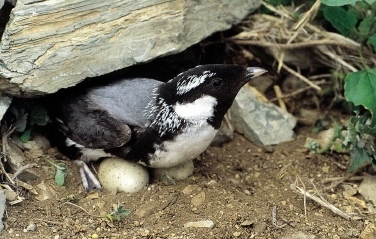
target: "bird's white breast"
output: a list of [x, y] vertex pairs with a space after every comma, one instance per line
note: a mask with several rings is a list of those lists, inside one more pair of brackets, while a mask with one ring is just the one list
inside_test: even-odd
[[164, 168], [173, 167], [195, 158], [198, 156], [208, 147], [218, 131], [208, 123], [208, 120], [214, 116], [214, 108], [217, 104], [217, 101], [213, 96], [206, 95], [188, 103], [177, 103], [173, 107], [176, 114], [181, 118], [188, 122], [188, 126], [172, 140], [163, 142], [161, 145], [153, 145], [156, 149], [155, 154], [149, 155], [151, 159], [149, 163], [149, 167], [160, 168]]
[[191, 160], [199, 156], [208, 147], [215, 136], [218, 130], [214, 129], [210, 124], [206, 123], [189, 127], [184, 133], [180, 134], [171, 141], [166, 141], [161, 145], [156, 145], [156, 150], [154, 154], [150, 155], [152, 159], [149, 166], [153, 168], [164, 168], [173, 167], [181, 164], [189, 160]]

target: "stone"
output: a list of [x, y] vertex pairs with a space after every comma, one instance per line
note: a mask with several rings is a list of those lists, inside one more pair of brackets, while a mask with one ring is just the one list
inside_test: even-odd
[[33, 96], [56, 92], [59, 89], [73, 86], [87, 78], [99, 76], [139, 63], [148, 62], [157, 57], [175, 54], [184, 50], [216, 32], [229, 29], [233, 25], [239, 22], [260, 5], [260, 0], [228, 0], [206, 1], [170, 0], [156, 0], [134, 1], [112, 0], [103, 1], [71, 0], [49, 1], [19, 0], [13, 9], [3, 34], [0, 46], [0, 90], [12, 95]]
[[235, 130], [243, 135], [252, 142], [260, 146], [272, 145], [292, 140], [295, 136], [293, 129], [297, 122], [296, 118], [289, 113], [274, 105], [260, 101], [255, 89], [248, 85], [245, 85], [239, 92], [235, 99], [233, 104], [230, 109], [231, 119], [234, 125]]
[[361, 239], [372, 239], [376, 238], [376, 228], [375, 224], [371, 223], [370, 224], [369, 223], [361, 233], [359, 237]]
[[[7, 96], [4, 96], [0, 94], [0, 119], [1, 121], [4, 115], [11, 103], [12, 100], [13, 99]], [[1, 0], [0, 1], [0, 6], [1, 4]]]
[[203, 202], [205, 201], [206, 195], [204, 191], [203, 191], [198, 194], [192, 197], [191, 202], [192, 205], [196, 207], [202, 205]]
[[159, 203], [157, 202], [152, 202], [144, 204], [143, 204], [136, 210], [135, 214], [139, 217], [141, 218], [146, 217], [150, 215], [156, 211], [158, 210]]
[[201, 221], [189, 222], [184, 224], [184, 227], [189, 228], [189, 227], [200, 228], [208, 228], [212, 229], [213, 228], [215, 224], [214, 223], [212, 220], [203, 220]]
[[293, 234], [292, 234], [288, 236], [283, 237], [280, 239], [317, 239], [320, 238], [315, 235], [306, 234], [302, 232], [298, 232]]
[[360, 185], [358, 189], [358, 192], [367, 200], [373, 201], [372, 202], [375, 207], [376, 205], [376, 192], [375, 188], [376, 182], [376, 176], [366, 176]]
[[0, 235], [4, 227], [2, 218], [3, 220], [4, 213], [6, 209], [6, 198], [5, 194], [3, 190], [0, 190]]

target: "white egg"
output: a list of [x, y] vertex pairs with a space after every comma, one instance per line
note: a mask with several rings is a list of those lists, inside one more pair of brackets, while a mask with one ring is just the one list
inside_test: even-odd
[[149, 183], [149, 176], [148, 172], [146, 168], [136, 163], [130, 162], [123, 159], [112, 157], [113, 158], [108, 158], [102, 161], [99, 167], [98, 172], [98, 177], [101, 184], [104, 189], [111, 191], [119, 191], [123, 192], [132, 193], [136, 192], [140, 190]]
[[153, 169], [153, 173], [155, 178], [157, 179], [164, 180], [166, 176], [167, 177], [170, 178], [174, 180], [184, 180], [188, 178], [189, 176], [193, 174], [194, 170], [194, 165], [192, 160], [190, 160], [186, 162], [177, 166], [168, 168], [159, 168]]

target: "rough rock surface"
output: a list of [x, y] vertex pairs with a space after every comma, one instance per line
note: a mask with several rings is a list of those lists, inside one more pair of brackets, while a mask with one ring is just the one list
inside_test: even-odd
[[256, 144], [264, 146], [269, 145], [273, 145], [292, 140], [294, 137], [294, 133], [293, 129], [297, 122], [296, 118], [289, 113], [274, 105], [266, 103], [264, 103], [257, 99], [257, 95], [250, 86], [246, 85], [239, 92], [231, 108], [230, 107], [231, 120], [236, 131], [244, 135], [247, 139]]
[[0, 52], [0, 91], [7, 91], [8, 94], [33, 96], [56, 92], [58, 89], [73, 86], [87, 77], [93, 77], [101, 75], [142, 62], [150, 61], [155, 58], [180, 52], [215, 32], [227, 29], [238, 22], [260, 5], [259, 0], [228, 0], [206, 1], [170, 0], [157, 0], [135, 1], [111, 0], [106, 1], [98, 0], [50, 0], [46, 1], [32, 0], [18, 0], [1, 39]]

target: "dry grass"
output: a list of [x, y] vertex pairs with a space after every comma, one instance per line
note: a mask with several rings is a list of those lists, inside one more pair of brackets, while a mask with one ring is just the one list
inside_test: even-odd
[[321, 91], [320, 85], [315, 82], [316, 76], [308, 77], [304, 76], [299, 72], [303, 68], [316, 68], [323, 67], [343, 73], [354, 72], [363, 69], [365, 64], [372, 67], [376, 66], [376, 57], [370, 50], [362, 46], [358, 43], [337, 33], [329, 32], [318, 26], [313, 21], [317, 13], [321, 2], [317, 0], [313, 6], [307, 11], [303, 13], [299, 12], [302, 6], [291, 9], [281, 6], [277, 8], [270, 5], [264, 2], [262, 4], [276, 14], [276, 16], [261, 14], [252, 15], [242, 23], [243, 32], [229, 39], [232, 42], [242, 47], [246, 51], [246, 46], [255, 46], [262, 47], [265, 52], [273, 56], [276, 62], [276, 68], [278, 72], [282, 69], [296, 76], [307, 84], [311, 88]]

